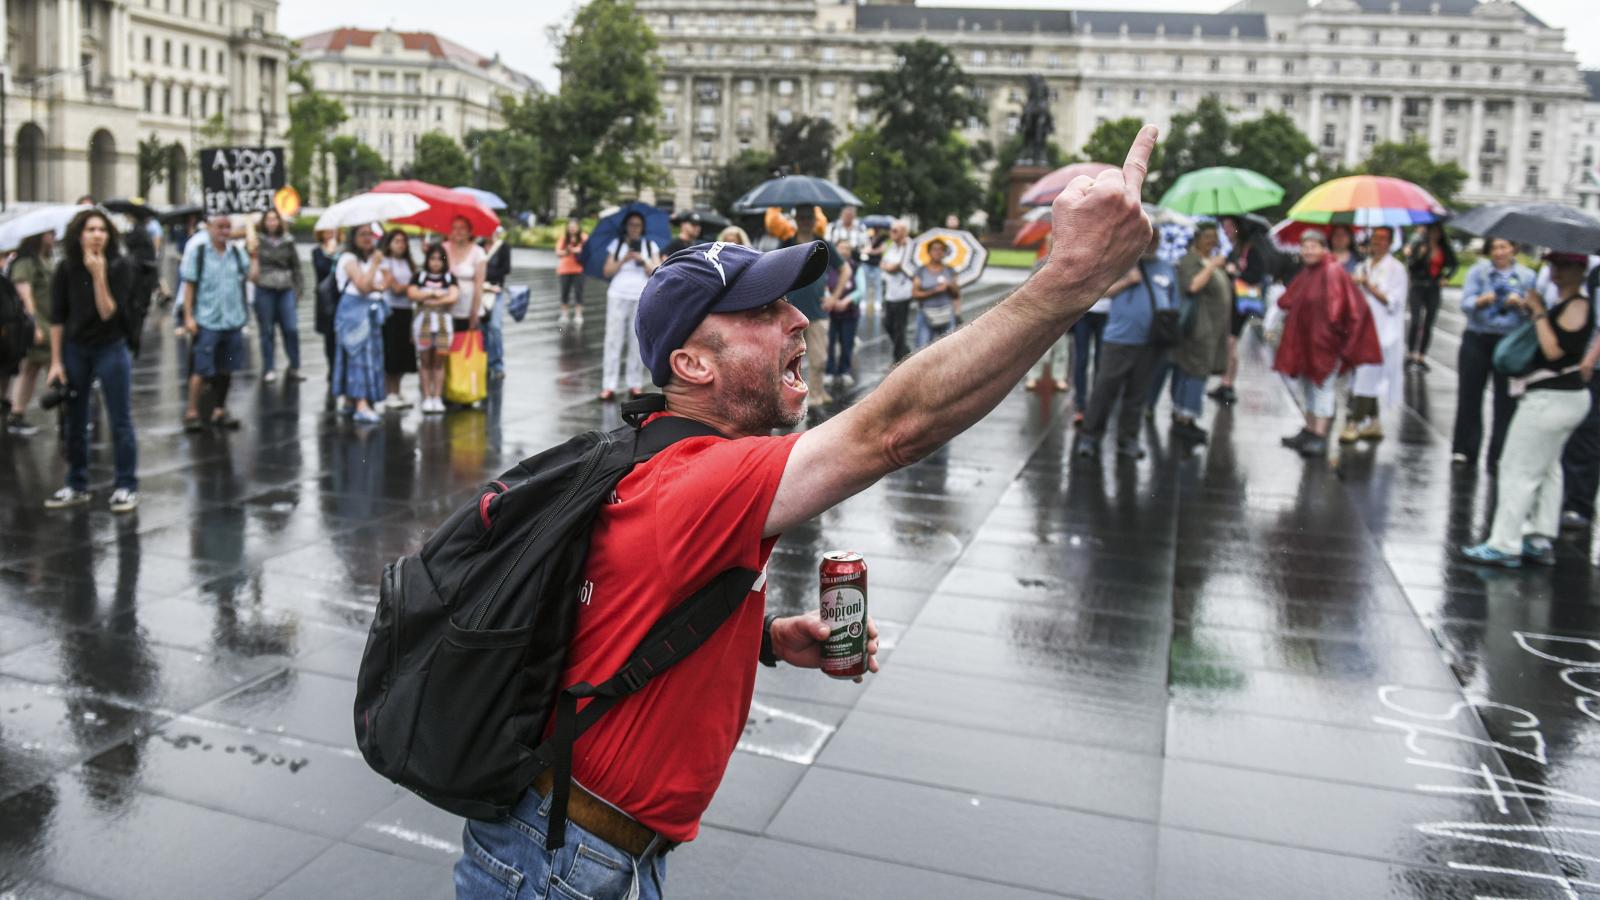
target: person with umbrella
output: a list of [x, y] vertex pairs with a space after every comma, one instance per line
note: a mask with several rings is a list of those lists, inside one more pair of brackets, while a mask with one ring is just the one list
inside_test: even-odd
[[1370, 233], [1367, 258], [1358, 267], [1353, 278], [1369, 305], [1383, 358], [1382, 364], [1360, 366], [1355, 372], [1352, 383], [1348, 422], [1340, 437], [1341, 443], [1353, 443], [1359, 440], [1381, 440], [1384, 436], [1379, 418], [1380, 398], [1386, 397], [1389, 403], [1399, 405], [1403, 392], [1403, 359], [1405, 352], [1405, 315], [1410, 278], [1403, 264], [1391, 254], [1394, 229], [1389, 226], [1376, 226]]
[[1220, 252], [1217, 226], [1210, 222], [1199, 225], [1189, 251], [1178, 265], [1178, 284], [1187, 306], [1182, 337], [1171, 353], [1172, 370], [1173, 432], [1177, 437], [1197, 443], [1205, 443], [1208, 433], [1197, 423], [1203, 412], [1206, 381], [1211, 375], [1226, 371], [1227, 362], [1227, 341], [1233, 306], [1233, 288], [1224, 271], [1228, 258]]
[[1461, 308], [1467, 319], [1458, 354], [1458, 394], [1452, 446], [1452, 464], [1464, 468], [1476, 465], [1483, 438], [1483, 393], [1493, 381], [1493, 411], [1486, 463], [1492, 472], [1498, 467], [1507, 430], [1517, 407], [1506, 376], [1493, 369], [1493, 354], [1498, 341], [1528, 320], [1525, 298], [1535, 283], [1535, 273], [1516, 261], [1516, 245], [1509, 239], [1493, 237], [1488, 240], [1488, 259], [1481, 259], [1469, 269], [1462, 287]]
[[681, 250], [697, 245], [700, 241], [702, 233], [702, 222], [698, 213], [691, 210], [682, 214], [677, 218], [678, 232], [677, 236], [668, 243], [663, 253], [663, 257], [669, 257]]
[[918, 267], [913, 278], [913, 298], [919, 302], [916, 330], [916, 341], [918, 349], [924, 348], [937, 339], [953, 331], [960, 317], [961, 290], [955, 274], [943, 263], [950, 249], [943, 239], [937, 239], [927, 243], [928, 263]]
[[[48, 230], [23, 238], [9, 271], [9, 276], [26, 311], [34, 320], [34, 341], [21, 362], [9, 392], [0, 391], [0, 397], [9, 398], [10, 410], [6, 423], [8, 433], [29, 437], [38, 432], [38, 426], [27, 422], [26, 413], [40, 375], [49, 369], [51, 358], [50, 344], [53, 264], [51, 258], [55, 243], [55, 231]], [[6, 380], [0, 376], [0, 388]]]
[[1558, 534], [1563, 493], [1562, 447], [1589, 413], [1590, 399], [1581, 370], [1595, 324], [1594, 306], [1582, 289], [1588, 260], [1583, 253], [1548, 253], [1559, 301], [1548, 309], [1539, 291], [1528, 291], [1525, 302], [1539, 342], [1532, 371], [1517, 379], [1515, 390], [1522, 395], [1510, 425], [1498, 467], [1495, 515], [1487, 541], [1460, 549], [1463, 557], [1474, 564], [1518, 568], [1525, 560], [1549, 566], [1556, 562], [1552, 539]]
[[1282, 444], [1308, 458], [1321, 458], [1326, 454], [1328, 430], [1336, 407], [1335, 383], [1340, 374], [1361, 365], [1382, 363], [1383, 358], [1369, 308], [1352, 279], [1328, 252], [1326, 236], [1316, 228], [1303, 231], [1300, 243], [1301, 268], [1277, 304], [1287, 315], [1272, 368], [1297, 381], [1304, 394], [1305, 426], [1297, 434], [1283, 439]]
[[[1255, 291], [1261, 296], [1265, 296], [1271, 264], [1271, 253], [1265, 220], [1253, 215], [1219, 217], [1221, 228], [1231, 246], [1225, 269], [1229, 277]], [[1235, 387], [1239, 364], [1238, 343], [1250, 316], [1241, 310], [1236, 296], [1230, 318], [1227, 365], [1219, 384], [1207, 395], [1226, 406], [1235, 403], [1238, 397]]]
[[642, 213], [630, 210], [623, 219], [620, 236], [609, 242], [605, 249], [604, 275], [608, 280], [606, 329], [603, 348], [602, 389], [598, 398], [603, 401], [615, 400], [620, 370], [625, 367], [627, 384], [631, 395], [638, 396], [642, 391], [644, 364], [639, 352], [635, 324], [640, 296], [649, 278], [662, 262], [660, 247], [644, 235], [645, 221]]
[[1408, 297], [1410, 320], [1407, 335], [1408, 360], [1406, 368], [1426, 372], [1430, 368], [1426, 357], [1441, 300], [1443, 285], [1452, 278], [1458, 266], [1456, 254], [1440, 223], [1429, 223], [1406, 248], [1405, 256], [1411, 281]]

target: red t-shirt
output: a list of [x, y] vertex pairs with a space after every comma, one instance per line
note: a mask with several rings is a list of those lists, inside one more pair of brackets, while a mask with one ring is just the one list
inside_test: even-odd
[[[789, 455], [799, 434], [731, 440], [707, 436], [682, 440], [636, 468], [620, 482], [611, 502], [601, 508], [593, 532], [584, 578], [594, 586], [580, 611], [562, 683], [600, 682], [618, 670], [657, 620], [714, 576], [734, 566], [762, 572], [777, 538], [763, 538], [764, 525]], [[578, 783], [670, 840], [692, 841], [745, 725], [752, 696], [765, 606], [765, 574], [742, 606], [699, 648], [602, 716], [574, 745], [573, 776]]]

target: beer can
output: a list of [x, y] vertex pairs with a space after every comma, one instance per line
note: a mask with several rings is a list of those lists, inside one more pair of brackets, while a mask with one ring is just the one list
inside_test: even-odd
[[830, 634], [822, 649], [821, 669], [828, 676], [843, 679], [852, 679], [865, 674], [868, 668], [867, 642], [867, 570], [862, 554], [846, 551], [833, 551], [824, 554], [820, 568], [820, 612], [822, 620], [830, 629]]

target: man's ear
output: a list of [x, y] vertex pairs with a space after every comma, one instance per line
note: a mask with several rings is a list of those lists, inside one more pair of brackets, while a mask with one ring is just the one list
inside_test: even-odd
[[674, 377], [686, 385], [701, 385], [708, 384], [714, 379], [715, 371], [710, 351], [702, 345], [690, 344], [673, 351], [669, 358], [669, 365]]

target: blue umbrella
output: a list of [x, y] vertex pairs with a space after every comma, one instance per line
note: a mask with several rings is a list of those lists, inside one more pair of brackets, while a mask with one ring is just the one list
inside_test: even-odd
[[622, 235], [624, 219], [633, 214], [642, 215], [644, 222], [644, 236], [663, 248], [671, 239], [670, 213], [655, 206], [636, 201], [628, 204], [598, 222], [580, 254], [580, 260], [588, 277], [603, 278], [607, 246]]
[[894, 219], [892, 216], [880, 214], [865, 216], [862, 220], [862, 224], [868, 228], [876, 228], [885, 229], [889, 228], [893, 225]]
[[495, 193], [485, 190], [464, 186], [451, 189], [453, 190], [470, 195], [481, 205], [490, 210], [503, 210], [508, 208], [508, 204]]
[[826, 209], [836, 209], [846, 206], [863, 206], [863, 201], [847, 189], [825, 179], [802, 175], [789, 175], [769, 180], [757, 186], [738, 199], [734, 205], [735, 212], [758, 212], [771, 206], [786, 209], [804, 206], [817, 206]]

